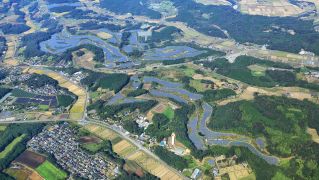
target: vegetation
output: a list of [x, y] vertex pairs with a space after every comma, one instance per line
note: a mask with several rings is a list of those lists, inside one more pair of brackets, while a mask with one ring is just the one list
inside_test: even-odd
[[24, 134], [20, 135], [21, 136], [15, 138], [11, 143], [6, 146], [4, 150], [0, 152], [0, 159], [2, 159], [8, 156], [9, 153], [13, 151], [12, 150], [16, 147], [16, 145], [19, 143], [25, 138], [25, 134]]
[[114, 90], [115, 93], [119, 92], [129, 81], [129, 76], [126, 74], [119, 74], [115, 73], [111, 74], [101, 73], [95, 72], [91, 72], [87, 77], [81, 80], [81, 83], [89, 87], [91, 89], [90, 90], [94, 91], [99, 88], [105, 89]]
[[28, 87], [35, 89], [40, 88], [46, 85], [51, 85], [55, 87], [59, 86], [58, 85], [58, 81], [53, 79], [52, 78], [45, 75], [36, 74], [32, 74], [30, 78], [24, 82], [26, 83], [24, 84], [28, 85]]
[[129, 120], [125, 121], [123, 126], [125, 130], [126, 130], [133, 134], [140, 135], [144, 132], [144, 128], [140, 128], [136, 122], [132, 120], [130, 120], [132, 121]]
[[224, 99], [229, 97], [232, 96], [236, 95], [235, 91], [234, 91], [230, 89], [219, 89], [217, 90], [207, 90], [203, 92], [204, 98], [207, 101], [214, 101]]
[[157, 156], [159, 156], [160, 159], [164, 161], [178, 170], [182, 170], [188, 167], [188, 163], [187, 160], [182, 157], [179, 156], [170, 151], [169, 151], [162, 147], [158, 146], [156, 147], [155, 147], [154, 151]]
[[36, 169], [37, 172], [43, 177], [48, 180], [57, 180], [66, 179], [67, 177], [67, 173], [61, 170], [55, 166], [50, 162], [48, 161], [46, 161], [38, 167]]
[[34, 97], [37, 95], [35, 94], [24, 91], [20, 89], [14, 89], [11, 91], [12, 95], [12, 96], [19, 97], [31, 97], [29, 98]]
[[143, 101], [139, 102], [127, 103], [111, 105], [106, 105], [108, 104], [100, 100], [96, 102], [88, 107], [88, 111], [89, 110], [95, 109], [100, 116], [101, 117], [103, 118], [112, 117], [116, 114], [124, 110], [128, 110], [132, 112], [133, 111], [138, 109], [140, 112], [145, 113], [157, 104], [157, 101], [153, 100]]
[[310, 126], [319, 130], [318, 121], [317, 117], [319, 116], [319, 107], [311, 102], [292, 99], [283, 97], [267, 96], [256, 96], [253, 101], [241, 101], [227, 104], [227, 105], [217, 107], [208, 126], [214, 129], [231, 130], [243, 134], [255, 137], [265, 137], [267, 141], [268, 149], [271, 153], [286, 157], [296, 153], [299, 149], [299, 145], [305, 143], [310, 140], [309, 136], [306, 133], [306, 127]]
[[130, 97], [135, 97], [148, 93], [148, 90], [142, 89], [138, 88], [140, 89], [137, 89], [128, 93], [127, 96]]
[[24, 32], [29, 30], [30, 28], [30, 27], [24, 24], [0, 24], [0, 28], [4, 34], [20, 34]]
[[172, 120], [174, 118], [175, 114], [174, 110], [170, 107], [168, 107], [164, 110], [163, 114], [170, 120]]
[[66, 107], [71, 106], [69, 105], [73, 104], [74, 100], [74, 98], [68, 95], [59, 95], [57, 96], [58, 104], [59, 106]]
[[[100, 3], [101, 7], [105, 8], [116, 13], [124, 14], [129, 13], [131, 13], [135, 15], [147, 16], [154, 19], [158, 19], [162, 16], [161, 15], [160, 13], [153, 10], [147, 8], [147, 1], [145, 0], [140, 1], [136, 1], [116, 0], [101, 0]], [[125, 6], [122, 5], [125, 4]]]
[[5, 96], [5, 95], [11, 91], [11, 89], [5, 88], [0, 87], [0, 99]]
[[[6, 129], [0, 133], [0, 151], [3, 153], [2, 157], [1, 159], [0, 157], [0, 170], [7, 168], [10, 163], [21, 153], [26, 149], [26, 142], [32, 137], [41, 131], [43, 124], [38, 123], [36, 124], [12, 124], [8, 125]], [[2, 152], [7, 152], [9, 153], [4, 153]]]
[[[218, 59], [214, 61], [210, 62], [200, 62], [206, 67], [210, 68], [218, 73], [231, 78], [253, 85], [264, 87], [273, 87], [277, 85], [284, 86], [297, 86], [315, 90], [319, 90], [319, 85], [306, 82], [307, 81], [300, 80], [296, 77], [296, 73], [294, 69], [286, 64], [264, 60], [258, 59], [253, 57], [245, 56], [236, 57], [236, 61], [233, 63], [229, 63], [227, 59]], [[248, 66], [257, 64], [262, 65], [271, 68], [266, 71], [264, 76], [256, 76]], [[275, 68], [274, 71], [271, 67]]]
[[[314, 30], [312, 20], [305, 20], [298, 17], [277, 17], [255, 16], [243, 14], [235, 10], [230, 6], [208, 6], [189, 0], [173, 0], [174, 6], [178, 8], [178, 13], [177, 17], [172, 19], [172, 21], [181, 21], [187, 23], [187, 25], [207, 35], [215, 36], [224, 38], [228, 37], [220, 30], [212, 25], [216, 25], [222, 29], [227, 31], [230, 36], [240, 43], [250, 42], [262, 45], [265, 44], [269, 45], [270, 49], [280, 50], [297, 53], [303, 48], [314, 53], [319, 54], [319, 33]], [[285, 31], [280, 30], [280, 28], [287, 29], [285, 30], [292, 29], [296, 32], [293, 36]], [[203, 17], [203, 14], [207, 14], [208, 16]], [[274, 28], [278, 25], [279, 29]]]

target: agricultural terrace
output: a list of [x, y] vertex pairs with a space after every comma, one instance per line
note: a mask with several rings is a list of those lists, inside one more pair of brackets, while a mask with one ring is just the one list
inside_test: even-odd
[[174, 172], [168, 168], [166, 164], [164, 164], [161, 162], [140, 150], [139, 151], [137, 147], [126, 140], [123, 139], [117, 134], [113, 131], [107, 128], [92, 124], [89, 124], [84, 126], [84, 128], [97, 136], [102, 139], [106, 140], [110, 140], [112, 143], [113, 148], [114, 152], [115, 152], [125, 159], [134, 161], [135, 162], [145, 170], [154, 175], [160, 178], [165, 180], [178, 179], [182, 179], [182, 177]]
[[58, 73], [51, 71], [47, 70], [43, 70], [32, 68], [30, 68], [26, 71], [29, 73], [44, 74], [58, 81], [59, 85], [60, 86], [67, 89], [78, 97], [77, 98], [76, 102], [73, 105], [70, 110], [70, 114], [69, 119], [74, 120], [78, 120], [82, 118], [85, 110], [86, 100], [86, 91], [81, 87], [69, 81], [64, 77]]
[[36, 170], [44, 179], [49, 180], [62, 180], [67, 178], [67, 173], [61, 170], [54, 165], [50, 162], [48, 161], [46, 161], [38, 167], [37, 166]]

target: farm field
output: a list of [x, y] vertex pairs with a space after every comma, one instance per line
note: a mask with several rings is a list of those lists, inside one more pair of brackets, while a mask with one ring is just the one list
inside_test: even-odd
[[6, 173], [18, 180], [29, 180], [27, 179], [34, 180], [44, 180], [44, 178], [39, 175], [35, 170], [23, 165], [19, 165], [19, 167], [11, 167], [5, 170], [5, 174]]
[[[178, 175], [176, 174], [167, 167], [167, 165], [163, 164], [159, 161], [141, 151], [137, 147], [130, 143], [126, 140], [122, 139], [123, 140], [117, 140], [117, 142], [116, 143], [112, 145], [115, 152], [125, 159], [131, 160], [135, 162], [145, 170], [154, 175], [160, 178], [165, 180], [176, 179], [183, 179]], [[92, 133], [103, 139], [110, 140], [114, 140], [118, 138], [119, 136], [114, 132], [106, 128], [101, 127], [97, 125], [89, 124], [85, 126], [85, 130], [86, 129]]]
[[63, 171], [58, 168], [48, 161], [46, 161], [38, 167], [37, 166], [36, 170], [44, 179], [49, 180], [62, 180], [67, 178], [67, 174]]

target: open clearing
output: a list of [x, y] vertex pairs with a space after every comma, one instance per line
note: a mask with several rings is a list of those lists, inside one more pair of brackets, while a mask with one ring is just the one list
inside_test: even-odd
[[4, 172], [8, 174], [18, 180], [43, 180], [43, 179], [35, 170], [23, 165], [18, 164], [20, 165], [17, 167], [11, 167], [5, 170]]
[[87, 50], [83, 48], [79, 50], [85, 53], [81, 56], [77, 56], [75, 51], [74, 53], [73, 51], [73, 60], [74, 64], [75, 64], [80, 67], [82, 67], [88, 69], [94, 69], [94, 68], [96, 64], [93, 60], [94, 54], [95, 53], [91, 53], [93, 52]]
[[34, 169], [41, 165], [46, 159], [47, 158], [37, 153], [27, 150], [17, 157], [14, 162], [17, 162], [25, 165]]
[[36, 170], [44, 179], [49, 180], [62, 180], [67, 178], [67, 176], [66, 172], [63, 171], [58, 168], [48, 161], [45, 161], [44, 163], [37, 168], [36, 169]]
[[311, 128], [307, 128], [307, 132], [310, 136], [311, 135], [312, 140], [317, 143], [319, 144], [319, 136], [316, 129]]
[[250, 100], [254, 99], [254, 95], [255, 93], [259, 93], [260, 95], [275, 96], [281, 96], [285, 95], [291, 97], [289, 98], [294, 98], [300, 100], [308, 99], [318, 104], [318, 100], [316, 98], [312, 97], [310, 91], [306, 89], [297, 87], [282, 87], [266, 88], [250, 86], [249, 86], [243, 90], [244, 91], [235, 97], [237, 98], [232, 98], [223, 100], [218, 102], [218, 105], [224, 105], [233, 102], [241, 100]]
[[6, 37], [7, 45], [8, 48], [5, 55], [4, 62], [5, 64], [10, 66], [14, 66], [18, 65], [18, 61], [14, 58], [16, 48], [16, 44], [18, 39], [17, 36], [11, 35], [13, 36], [8, 36]]

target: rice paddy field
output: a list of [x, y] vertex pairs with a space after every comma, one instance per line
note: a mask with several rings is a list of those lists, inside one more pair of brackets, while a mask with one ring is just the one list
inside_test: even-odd
[[170, 169], [169, 169], [167, 165], [161, 162], [140, 150], [139, 151], [137, 147], [126, 140], [122, 139], [121, 137], [111, 130], [97, 125], [91, 124], [87, 124], [89, 125], [84, 126], [84, 128], [97, 136], [102, 139], [109, 140], [111, 140], [113, 146], [113, 150], [123, 158], [127, 160], [130, 160], [135, 162], [145, 170], [161, 179], [166, 180], [175, 180], [182, 179], [182, 177], [174, 172]]

